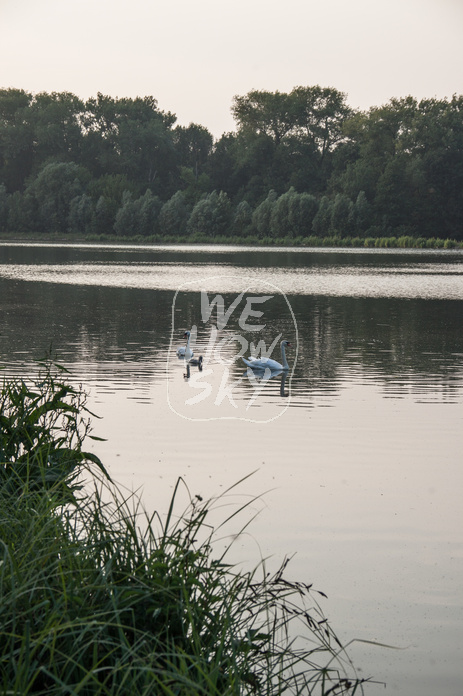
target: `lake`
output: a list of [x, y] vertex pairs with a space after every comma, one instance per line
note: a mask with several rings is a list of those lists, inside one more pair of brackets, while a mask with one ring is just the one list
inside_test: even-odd
[[[236, 533], [233, 561], [255, 566], [262, 557], [275, 569], [287, 554], [292, 557], [287, 576], [310, 583], [329, 596], [321, 606], [341, 640], [361, 639], [396, 646], [392, 649], [354, 642], [349, 650], [360, 675], [376, 680], [365, 688], [367, 694], [389, 693], [410, 696], [461, 696], [463, 680], [463, 513], [463, 251], [255, 249], [224, 247], [187, 247], [33, 244], [0, 243], [0, 363], [5, 374], [27, 376], [37, 372], [37, 361], [50, 349], [70, 371], [70, 379], [88, 389], [91, 409], [101, 418], [94, 420], [94, 434], [107, 439], [91, 445], [117, 482], [142, 494], [145, 508], [165, 512], [178, 477], [182, 476], [192, 495], [217, 496], [246, 476], [253, 474], [225, 496], [216, 519], [248, 501], [249, 505], [219, 545]], [[287, 338], [289, 372], [248, 371], [241, 357], [273, 347], [272, 358], [281, 361], [279, 342]], [[190, 329], [195, 356], [203, 355], [203, 369], [189, 368], [175, 354]], [[179, 502], [179, 513], [189, 496], [184, 492]], [[236, 534], [255, 515], [245, 534]]]

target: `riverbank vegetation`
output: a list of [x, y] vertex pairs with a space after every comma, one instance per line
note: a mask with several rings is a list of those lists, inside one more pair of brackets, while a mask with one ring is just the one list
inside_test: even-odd
[[233, 98], [232, 109], [237, 128], [216, 140], [201, 124], [176, 125], [176, 115], [159, 109], [155, 98], [114, 98], [100, 94], [84, 102], [70, 92], [32, 94], [20, 89], [0, 89], [0, 235], [42, 235], [130, 240], [178, 242], [217, 241], [269, 244], [323, 245], [448, 247], [463, 242], [463, 96], [454, 95], [451, 99], [391, 99], [388, 104], [362, 112], [350, 109], [345, 95], [332, 87], [296, 87], [289, 93], [254, 91]]
[[32, 694], [131, 695], [200, 696], [303, 694], [352, 694], [362, 692], [362, 680], [358, 680], [341, 644], [324, 617], [317, 600], [323, 593], [314, 591], [312, 586], [286, 579], [286, 561], [274, 575], [266, 574], [264, 564], [250, 573], [229, 565], [223, 552], [217, 555], [214, 548], [215, 531], [209, 527], [208, 515], [213, 504], [195, 496], [187, 513], [177, 518], [174, 497], [165, 517], [146, 513], [134, 496], [125, 497], [113, 484], [98, 457], [83, 450], [85, 440], [92, 436], [85, 392], [66, 383], [60, 370], [44, 363], [44, 373], [31, 384], [19, 379], [4, 380], [0, 396], [0, 694]]

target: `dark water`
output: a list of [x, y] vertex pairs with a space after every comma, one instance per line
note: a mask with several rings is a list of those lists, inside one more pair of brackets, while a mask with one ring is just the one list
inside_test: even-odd
[[[189, 248], [17, 246], [0, 244], [0, 361], [6, 374], [29, 375], [49, 348], [90, 391], [91, 406], [101, 418], [94, 430], [108, 441], [94, 446], [117, 480], [132, 488], [142, 487], [146, 507], [164, 509], [178, 475], [183, 476], [193, 493], [213, 496], [255, 470], [242, 489], [243, 497], [269, 492], [256, 505], [260, 512], [248, 537], [238, 540], [237, 558], [254, 564], [263, 555], [278, 560], [294, 552], [293, 576], [316, 585], [330, 596], [323, 608], [344, 640], [358, 638], [396, 645], [405, 650], [394, 651], [357, 644], [352, 647], [354, 660], [365, 674], [387, 683], [388, 692], [413, 696], [458, 696], [461, 692], [463, 529], [461, 507], [463, 475], [463, 258], [462, 252], [247, 250]], [[265, 328], [258, 334], [268, 346], [278, 335], [292, 342], [288, 355], [290, 369], [282, 387], [281, 373], [257, 384], [247, 378], [245, 365], [238, 359], [239, 337], [249, 346], [256, 334], [240, 326], [240, 312], [235, 311], [212, 345], [215, 317], [204, 323], [200, 303], [201, 288], [211, 298], [220, 293], [227, 308], [246, 287], [253, 296], [272, 295], [265, 305]], [[183, 330], [198, 327], [194, 353], [206, 356], [204, 370], [185, 377], [185, 365], [175, 357], [175, 348], [183, 343]], [[212, 387], [208, 397], [190, 407], [185, 404], [200, 392], [198, 379]], [[367, 693], [383, 693], [385, 687], [371, 684]], [[272, 356], [280, 360], [278, 346]]]

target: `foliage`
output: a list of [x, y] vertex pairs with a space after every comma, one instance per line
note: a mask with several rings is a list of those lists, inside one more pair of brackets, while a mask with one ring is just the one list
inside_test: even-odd
[[96, 456], [81, 449], [86, 437], [94, 438], [90, 434], [90, 413], [86, 406], [87, 395], [80, 389], [76, 389], [64, 381], [65, 368], [46, 361], [41, 362], [41, 370], [36, 381], [30, 384], [21, 379], [11, 379], [3, 382], [0, 393], [0, 482], [10, 494], [24, 490], [48, 490], [62, 484], [67, 494], [73, 494], [77, 489], [74, 483], [82, 467], [94, 463], [105, 473], [103, 465]]
[[[173, 523], [173, 503], [164, 525], [142, 512], [138, 504], [110, 488], [97, 487], [83, 500], [54, 514], [45, 496], [29, 493], [16, 501], [0, 487], [2, 510], [0, 520], [2, 617], [0, 621], [0, 688], [4, 693], [39, 694], [62, 694], [64, 689], [83, 694], [168, 694], [218, 696], [245, 694], [306, 694], [354, 694], [361, 682], [345, 673], [353, 672], [334, 633], [328, 626], [310, 586], [284, 579], [285, 565], [272, 576], [236, 570], [212, 553], [213, 538], [206, 522], [210, 505], [194, 500], [188, 514]], [[301, 631], [305, 638], [294, 642]]]
[[161, 208], [159, 219], [159, 225], [165, 235], [173, 235], [180, 236], [186, 233], [186, 229], [190, 211], [186, 203], [184, 195], [181, 191], [177, 191]]
[[7, 227], [8, 213], [8, 197], [7, 193], [6, 188], [4, 184], [0, 184], [0, 232], [5, 231]]
[[[0, 693], [100, 695], [155, 694], [194, 696], [309, 694], [353, 694], [362, 687], [339, 641], [327, 623], [316, 598], [321, 596], [308, 585], [285, 579], [287, 560], [273, 576], [266, 573], [264, 566], [253, 571], [240, 571], [226, 563], [225, 555], [214, 555], [214, 535], [237, 516], [235, 511], [214, 531], [208, 521], [215, 504], [195, 496], [188, 511], [176, 520], [175, 505], [179, 481], [166, 517], [147, 514], [133, 495], [127, 498], [112, 484], [98, 459], [82, 452], [81, 445], [89, 429], [83, 393], [54, 378], [48, 367], [43, 380], [29, 387], [21, 380], [5, 381], [2, 392], [0, 507]], [[76, 472], [87, 461], [95, 461], [104, 477], [95, 476], [77, 498]]]
[[117, 212], [114, 224], [114, 230], [117, 235], [122, 236], [131, 236], [140, 235], [144, 237], [155, 234], [157, 230], [158, 218], [161, 207], [161, 203], [158, 197], [153, 195], [150, 189], [147, 189], [144, 195], [133, 201], [131, 191], [124, 191], [121, 205]]
[[234, 235], [241, 237], [242, 236], [247, 236], [251, 229], [252, 217], [252, 209], [250, 205], [247, 201], [241, 201], [236, 207], [233, 217], [232, 231]]
[[277, 196], [276, 192], [272, 190], [269, 193], [266, 199], [260, 203], [254, 211], [252, 218], [253, 227], [260, 237], [269, 236], [272, 215], [276, 204]]
[[175, 148], [180, 160], [185, 167], [191, 169], [196, 179], [203, 173], [212, 150], [213, 146], [213, 138], [209, 131], [201, 125], [191, 123], [188, 127], [177, 126], [173, 132], [173, 140]]
[[229, 227], [231, 215], [231, 205], [227, 195], [223, 192], [218, 193], [215, 191], [202, 197], [194, 207], [188, 221], [188, 230], [193, 235], [202, 235], [208, 237], [212, 237], [225, 234]]
[[37, 227], [40, 232], [47, 232], [55, 234], [68, 227], [68, 220], [71, 210], [71, 204], [75, 197], [82, 195], [84, 188], [84, 181], [87, 173], [75, 163], [51, 162], [43, 168], [32, 182], [26, 189], [26, 195], [30, 195], [35, 202], [37, 210]]
[[93, 202], [90, 196], [85, 193], [77, 196], [71, 200], [68, 218], [68, 223], [70, 232], [76, 234], [85, 234], [86, 232], [91, 226], [95, 212]]
[[[175, 115], [160, 110], [154, 96], [115, 99], [100, 93], [85, 102], [69, 92], [33, 95], [18, 89], [0, 89], [0, 230], [1, 234], [117, 234], [121, 236], [184, 235], [186, 225], [195, 238], [236, 234], [296, 238], [300, 236], [418, 237], [463, 240], [463, 96], [455, 95], [450, 99], [393, 98], [385, 105], [355, 112], [347, 106], [346, 95], [332, 87], [297, 86], [288, 93], [255, 90], [233, 97], [232, 110], [238, 128], [215, 141], [209, 131], [199, 124], [175, 125]], [[181, 190], [189, 213], [181, 206], [176, 227], [173, 203], [160, 217], [160, 210]], [[267, 216], [270, 195], [279, 199], [272, 221]], [[240, 221], [247, 206], [251, 208], [252, 223]], [[218, 229], [215, 220], [216, 197], [221, 197]]]

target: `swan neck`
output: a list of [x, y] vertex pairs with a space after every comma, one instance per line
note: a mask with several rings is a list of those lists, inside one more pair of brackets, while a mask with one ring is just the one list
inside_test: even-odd
[[285, 345], [283, 342], [281, 345], [281, 351], [283, 367], [288, 370], [289, 366], [286, 358]]

